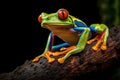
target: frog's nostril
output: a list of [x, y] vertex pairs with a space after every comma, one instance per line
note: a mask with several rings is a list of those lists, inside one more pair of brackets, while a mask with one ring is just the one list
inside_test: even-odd
[[41, 23], [42, 21], [42, 15], [39, 15], [38, 18], [38, 22]]

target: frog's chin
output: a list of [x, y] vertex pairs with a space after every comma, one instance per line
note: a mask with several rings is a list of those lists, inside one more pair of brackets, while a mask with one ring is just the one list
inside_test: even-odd
[[63, 28], [67, 27], [65, 28], [69, 27], [69, 28], [74, 26], [71, 24], [55, 24], [51, 23], [53, 24], [44, 23], [43, 25], [40, 25], [44, 28]]

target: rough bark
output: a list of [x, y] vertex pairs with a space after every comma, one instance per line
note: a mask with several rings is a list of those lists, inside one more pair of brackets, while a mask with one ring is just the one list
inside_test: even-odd
[[[80, 53], [73, 55], [67, 59], [64, 63], [65, 64], [60, 64], [56, 61], [51, 64], [48, 63], [46, 58], [41, 58], [39, 62], [37, 63], [32, 63], [31, 60], [27, 60], [23, 65], [19, 66], [14, 70], [12, 72], [0, 74], [0, 80], [71, 80], [76, 79], [75, 77], [79, 78], [84, 77], [89, 74], [91, 73], [103, 71], [109, 68], [115, 64], [113, 63], [119, 63], [120, 51], [120, 26], [117, 26], [110, 29], [110, 35], [108, 39], [108, 49], [105, 51], [100, 50], [100, 49], [96, 52], [94, 52], [91, 48], [95, 43], [86, 46], [85, 50]], [[57, 60], [58, 56], [56, 59]]]

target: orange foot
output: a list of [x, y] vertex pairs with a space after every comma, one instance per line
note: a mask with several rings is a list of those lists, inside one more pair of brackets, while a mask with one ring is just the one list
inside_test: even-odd
[[44, 55], [41, 55], [36, 57], [31, 61], [34, 62], [38, 62], [40, 58], [40, 57], [44, 57], [47, 58], [49, 64], [50, 63], [54, 62], [55, 59], [50, 57], [50, 53], [51, 54], [53, 53], [50, 51], [46, 51], [48, 52], [44, 53]]
[[55, 61], [55, 59], [50, 57], [50, 55], [54, 52], [49, 51], [48, 50], [45, 54], [46, 59], [47, 57], [48, 63], [51, 63]]
[[97, 51], [100, 44], [102, 43], [101, 48], [102, 50], [106, 50], [107, 48], [106, 43], [105, 43], [100, 40], [91, 48], [95, 51]]
[[101, 43], [102, 43], [101, 49], [104, 50], [106, 50], [107, 49], [106, 44], [104, 41], [104, 39], [105, 31], [103, 32], [100, 34], [99, 34], [94, 38], [88, 41], [87, 40], [87, 44], [91, 44], [93, 42], [97, 40], [97, 43], [91, 48], [95, 51], [97, 51], [98, 50]]

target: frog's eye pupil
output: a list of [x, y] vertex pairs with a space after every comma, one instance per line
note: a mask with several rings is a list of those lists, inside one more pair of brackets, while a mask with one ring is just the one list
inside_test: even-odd
[[42, 15], [39, 15], [38, 18], [38, 22], [41, 23], [42, 21]]
[[65, 9], [61, 9], [58, 11], [58, 15], [59, 19], [63, 20], [67, 19], [69, 14], [67, 10]]

